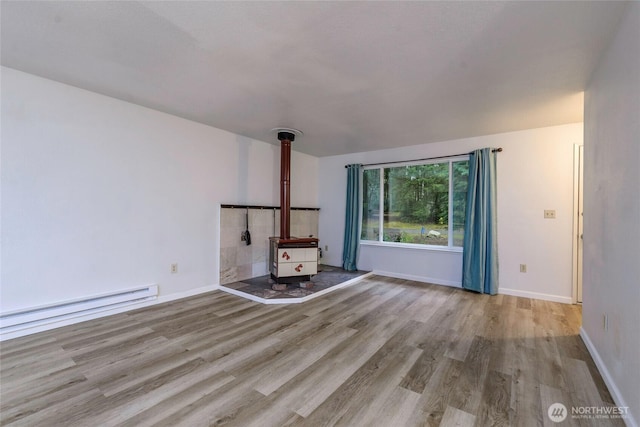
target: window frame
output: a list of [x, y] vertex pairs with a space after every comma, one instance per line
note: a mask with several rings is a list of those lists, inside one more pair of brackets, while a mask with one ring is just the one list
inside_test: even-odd
[[[364, 198], [360, 203], [360, 220], [359, 241], [361, 245], [404, 248], [422, 250], [442, 251], [447, 252], [463, 252], [463, 246], [453, 246], [453, 181], [452, 177], [453, 173], [453, 162], [469, 161], [470, 155], [461, 155], [429, 160], [421, 160], [381, 164], [377, 164], [363, 167], [363, 173], [367, 170], [379, 170], [379, 191], [378, 240], [364, 240], [361, 238], [362, 234], [362, 224], [364, 204]], [[448, 218], [447, 231], [448, 233], [447, 246], [439, 245], [432, 245], [420, 243], [413, 243], [391, 242], [384, 241], [384, 169], [395, 168], [409, 166], [419, 166], [433, 164], [444, 164], [448, 164]], [[364, 188], [361, 188], [362, 195]]]

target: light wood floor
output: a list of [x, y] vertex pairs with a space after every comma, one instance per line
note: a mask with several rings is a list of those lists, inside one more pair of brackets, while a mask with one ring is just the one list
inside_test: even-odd
[[[613, 405], [612, 400], [578, 334], [581, 307], [500, 295], [492, 297], [470, 293], [458, 289], [374, 276], [353, 286], [303, 304], [267, 307], [226, 293], [214, 292], [4, 342], [1, 346], [1, 424], [37, 426], [139, 426], [152, 425], [323, 426], [338, 425], [389, 426], [554, 425], [547, 416], [547, 407], [557, 401], [569, 407]], [[590, 425], [585, 421], [568, 418], [562, 425]], [[619, 421], [597, 425], [624, 425]]]

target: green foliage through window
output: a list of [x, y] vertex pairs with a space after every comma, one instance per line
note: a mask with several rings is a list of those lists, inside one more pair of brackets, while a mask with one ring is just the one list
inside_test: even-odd
[[468, 170], [468, 160], [451, 160], [443, 162], [384, 168], [366, 169], [363, 174], [362, 240], [461, 247], [463, 243]]

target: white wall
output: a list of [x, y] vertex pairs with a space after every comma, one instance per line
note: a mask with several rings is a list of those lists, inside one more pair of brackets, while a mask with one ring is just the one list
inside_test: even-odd
[[[640, 150], [640, 3], [631, 4], [617, 34], [592, 76], [585, 95], [585, 153], [583, 321], [583, 335], [618, 405], [630, 405], [636, 424], [640, 420]], [[603, 329], [603, 317], [606, 313], [609, 318], [608, 330]]]
[[[159, 284], [161, 296], [180, 294], [219, 283], [219, 203], [279, 204], [279, 147], [7, 68], [2, 68], [1, 165], [1, 310], [5, 312], [155, 283]], [[317, 206], [317, 158], [293, 152], [292, 206]], [[179, 274], [170, 274], [170, 263], [179, 263]]]
[[[502, 147], [504, 151], [498, 154], [498, 226], [500, 282], [500, 292], [571, 303], [572, 287], [573, 162], [574, 144], [582, 144], [582, 123], [421, 145], [397, 149], [322, 158], [319, 165], [320, 232], [321, 246], [329, 245], [329, 251], [325, 252], [325, 264], [341, 265], [344, 219], [346, 176], [345, 163], [371, 163], [422, 158], [465, 153], [477, 148], [490, 147]], [[361, 245], [358, 265], [361, 269], [387, 272], [396, 276], [442, 284], [460, 286], [462, 253], [393, 248]], [[544, 209], [555, 209], [557, 219], [551, 220], [542, 218]], [[527, 264], [527, 273], [519, 273], [519, 264]]]

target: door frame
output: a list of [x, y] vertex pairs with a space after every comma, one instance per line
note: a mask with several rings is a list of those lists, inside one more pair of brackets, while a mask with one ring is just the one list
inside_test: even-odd
[[578, 289], [582, 287], [582, 265], [583, 249], [582, 242], [583, 210], [583, 191], [584, 157], [584, 146], [580, 144], [574, 144], [573, 176], [573, 224], [572, 245], [573, 249], [572, 276], [572, 304], [582, 303], [582, 296]]

